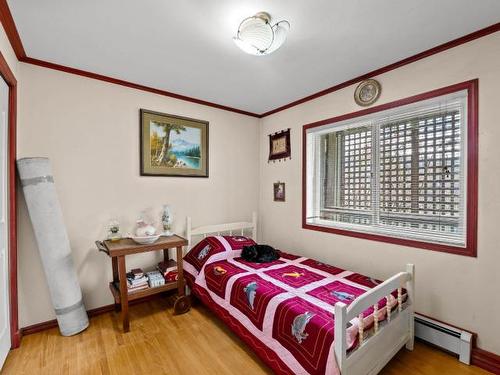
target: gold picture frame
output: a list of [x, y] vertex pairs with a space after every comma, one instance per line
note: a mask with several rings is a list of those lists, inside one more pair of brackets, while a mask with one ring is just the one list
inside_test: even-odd
[[141, 109], [140, 114], [140, 176], [194, 177], [208, 177], [208, 164], [209, 160], [208, 139], [209, 122], [205, 121], [157, 112]]

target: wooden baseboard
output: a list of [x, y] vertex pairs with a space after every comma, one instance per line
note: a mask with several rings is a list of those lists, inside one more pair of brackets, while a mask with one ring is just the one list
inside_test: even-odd
[[482, 349], [476, 347], [472, 349], [471, 360], [471, 364], [475, 366], [479, 367], [487, 371], [489, 371], [495, 374], [500, 374], [500, 356]]
[[[57, 319], [51, 320], [35, 324], [21, 328], [21, 336], [24, 336], [40, 332], [46, 330], [58, 327]], [[91, 317], [106, 313], [114, 310], [114, 304], [110, 304], [93, 309], [87, 310], [88, 316]]]
[[36, 333], [53, 328], [57, 327], [57, 322], [54, 318], [54, 320], [47, 321], [35, 324], [21, 328], [21, 336], [24, 336]]
[[[51, 320], [39, 323], [24, 327], [20, 329], [20, 339], [24, 336], [29, 335], [50, 329], [55, 328], [58, 326], [56, 319]], [[115, 304], [106, 305], [92, 309], [87, 310], [88, 317], [92, 317], [96, 316], [113, 311], [115, 308]], [[163, 294], [157, 294], [134, 300], [129, 302], [129, 306], [135, 305], [141, 303], [157, 298], [164, 296]], [[12, 348], [14, 349], [14, 345]]]

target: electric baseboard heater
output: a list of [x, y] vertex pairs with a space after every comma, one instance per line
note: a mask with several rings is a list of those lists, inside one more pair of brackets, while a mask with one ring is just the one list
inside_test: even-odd
[[415, 313], [415, 337], [419, 338], [423, 340], [439, 347], [447, 351], [458, 355], [460, 362], [470, 365], [470, 361], [472, 345], [472, 333], [448, 325]]

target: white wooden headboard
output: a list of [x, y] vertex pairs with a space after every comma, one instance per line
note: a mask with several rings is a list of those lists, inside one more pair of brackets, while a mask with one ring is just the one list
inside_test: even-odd
[[198, 236], [206, 237], [209, 235], [219, 235], [223, 234], [236, 235], [245, 235], [245, 231], [251, 231], [251, 238], [257, 242], [257, 213], [252, 212], [252, 222], [236, 222], [202, 226], [193, 228], [192, 225], [191, 217], [187, 217], [186, 232], [186, 237], [188, 241], [188, 251], [193, 245], [192, 238]]

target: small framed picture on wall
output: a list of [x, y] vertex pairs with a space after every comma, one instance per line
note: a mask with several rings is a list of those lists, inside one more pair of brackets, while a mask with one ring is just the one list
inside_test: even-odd
[[283, 182], [277, 182], [273, 184], [273, 191], [274, 201], [279, 202], [285, 202], [285, 183]]
[[280, 161], [291, 157], [290, 134], [290, 129], [288, 129], [269, 135], [269, 148], [270, 146], [268, 162], [273, 161], [279, 160]]

